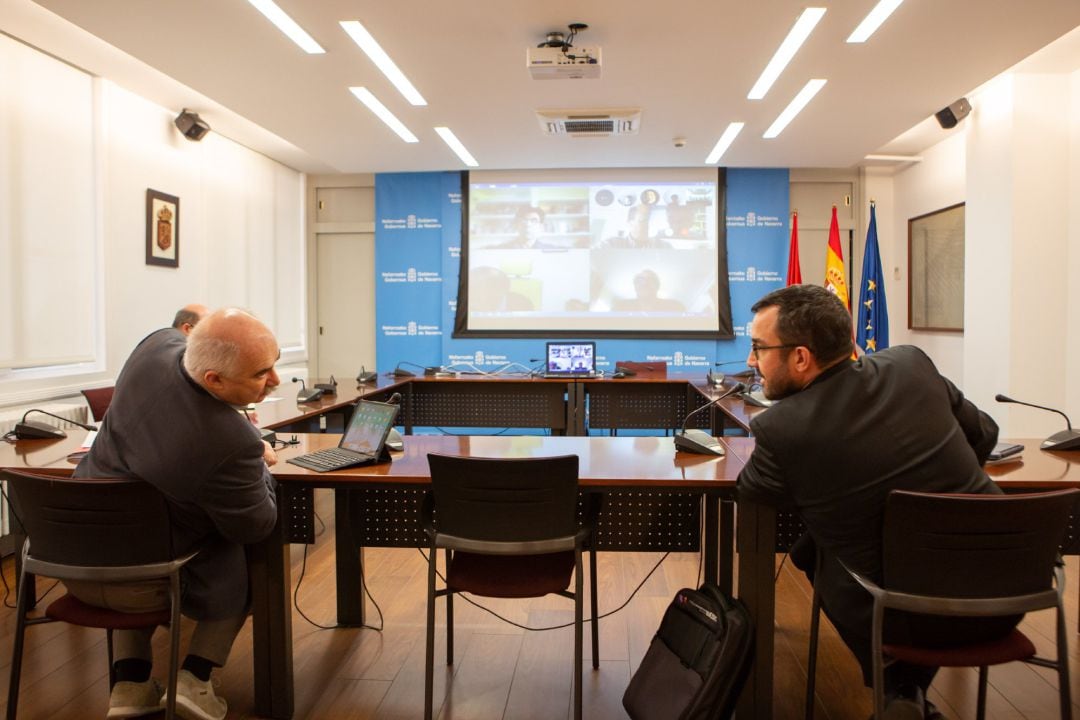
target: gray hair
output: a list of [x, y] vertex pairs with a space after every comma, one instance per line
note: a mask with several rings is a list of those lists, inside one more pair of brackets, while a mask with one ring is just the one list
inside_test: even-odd
[[201, 384], [206, 372], [213, 371], [228, 377], [236, 377], [242, 372], [246, 346], [251, 342], [253, 326], [263, 327], [249, 312], [236, 308], [226, 308], [213, 313], [194, 327], [188, 338], [184, 359], [184, 368], [192, 378]]

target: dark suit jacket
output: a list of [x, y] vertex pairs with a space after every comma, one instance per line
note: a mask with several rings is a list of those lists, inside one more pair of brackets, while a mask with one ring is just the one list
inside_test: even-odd
[[158, 487], [169, 500], [176, 553], [202, 547], [200, 555], [185, 567], [182, 579], [184, 613], [197, 619], [216, 619], [236, 616], [247, 610], [248, 576], [243, 544], [259, 541], [271, 531], [277, 518], [274, 482], [263, 459], [263, 445], [256, 429], [244, 416], [194, 383], [181, 366], [187, 338], [174, 329], [153, 332], [136, 347], [118, 378], [113, 401], [90, 452], [74, 471], [76, 476], [140, 478]]
[[881, 582], [881, 534], [885, 499], [892, 489], [950, 493], [1000, 493], [981, 467], [997, 440], [997, 424], [967, 400], [951, 382], [941, 376], [929, 358], [916, 347], [900, 346], [831, 367], [802, 391], [784, 399], [750, 422], [756, 449], [737, 481], [740, 496], [797, 509], [827, 563], [816, 583], [829, 614], [868, 619], [871, 598], [828, 561], [837, 559]]

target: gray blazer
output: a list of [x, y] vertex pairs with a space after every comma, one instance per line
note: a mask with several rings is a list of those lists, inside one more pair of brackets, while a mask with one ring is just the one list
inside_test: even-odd
[[156, 486], [169, 499], [175, 548], [179, 554], [198, 547], [202, 553], [183, 569], [183, 608], [186, 615], [198, 619], [221, 619], [245, 613], [248, 603], [248, 573], [243, 545], [265, 539], [277, 520], [275, 484], [263, 459], [263, 445], [255, 427], [232, 407], [210, 395], [189, 377], [181, 365], [187, 339], [176, 330], [164, 329], [147, 336], [132, 353], [117, 380], [114, 397], [91, 450], [75, 470], [75, 476], [140, 478]]

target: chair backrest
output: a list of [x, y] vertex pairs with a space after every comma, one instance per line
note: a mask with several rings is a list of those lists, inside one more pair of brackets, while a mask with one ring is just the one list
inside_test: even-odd
[[435, 526], [438, 533], [481, 541], [526, 542], [574, 536], [577, 531], [578, 457], [574, 455], [538, 458], [473, 458], [428, 454], [435, 512]]
[[65, 565], [112, 567], [163, 562], [174, 560], [168, 508], [164, 496], [153, 486], [141, 480], [66, 478], [8, 470], [1, 473], [7, 482], [17, 520], [22, 524], [30, 541], [30, 553], [36, 560]]
[[112, 386], [103, 388], [85, 389], [81, 391], [88, 403], [92, 417], [95, 422], [99, 422], [103, 419], [112, 399], [115, 387]]
[[1069, 489], [1053, 492], [1009, 495], [952, 495], [893, 491], [886, 500], [883, 555], [884, 585], [888, 590], [955, 598], [1004, 597], [1040, 592], [1052, 587], [1053, 569], [1071, 512], [1080, 496], [1080, 490]]

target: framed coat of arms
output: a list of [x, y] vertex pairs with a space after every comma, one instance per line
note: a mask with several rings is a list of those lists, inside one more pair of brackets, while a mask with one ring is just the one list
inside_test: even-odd
[[179, 198], [148, 188], [146, 199], [146, 264], [178, 268], [179, 260]]

